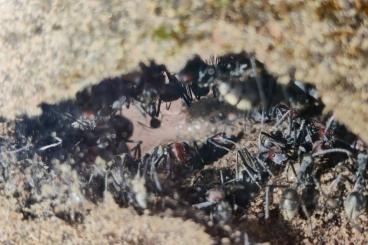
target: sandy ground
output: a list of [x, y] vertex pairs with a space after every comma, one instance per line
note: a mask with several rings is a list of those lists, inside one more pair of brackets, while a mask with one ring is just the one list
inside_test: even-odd
[[212, 244], [212, 240], [209, 235], [204, 232], [204, 228], [197, 224], [191, 221], [186, 221], [177, 218], [163, 217], [157, 217], [146, 215], [138, 216], [134, 210], [119, 208], [110, 197], [98, 206], [91, 206], [90, 213], [83, 224], [72, 226], [55, 217], [45, 220], [39, 219], [26, 221], [22, 219], [22, 215], [12, 209], [14, 203], [5, 198], [1, 198], [1, 212], [2, 218], [0, 222], [1, 229], [0, 234], [0, 242], [3, 244]]

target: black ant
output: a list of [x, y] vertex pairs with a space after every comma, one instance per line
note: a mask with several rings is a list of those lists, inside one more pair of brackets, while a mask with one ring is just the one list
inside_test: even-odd
[[160, 112], [162, 102], [167, 102], [166, 109], [170, 109], [171, 102], [177, 100], [181, 98], [187, 106], [191, 105], [192, 100], [189, 94], [188, 95], [188, 90], [185, 84], [181, 82], [173, 75], [168, 71], [164, 65], [158, 65], [153, 61], [151, 61], [149, 66], [147, 66], [143, 63], [140, 63], [142, 73], [139, 81], [141, 92], [136, 98], [139, 104], [138, 106], [141, 111], [151, 117], [150, 124], [150, 128], [156, 128], [160, 127], [161, 123], [159, 119], [158, 119]]
[[211, 163], [223, 156], [233, 147], [233, 141], [238, 139], [239, 136], [228, 136], [224, 133], [218, 133], [202, 141], [189, 141], [175, 142], [155, 147], [151, 152], [142, 157], [142, 176], [148, 176], [158, 191], [163, 191], [163, 186], [160, 181], [167, 181], [173, 178], [182, 178], [193, 172], [194, 170], [203, 168], [207, 164]]

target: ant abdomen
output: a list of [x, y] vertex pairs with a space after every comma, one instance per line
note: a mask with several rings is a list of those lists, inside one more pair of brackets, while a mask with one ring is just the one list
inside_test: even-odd
[[287, 220], [291, 220], [295, 217], [299, 210], [300, 201], [299, 196], [296, 190], [292, 188], [288, 188], [283, 191], [281, 199], [279, 206], [282, 214], [286, 221]]

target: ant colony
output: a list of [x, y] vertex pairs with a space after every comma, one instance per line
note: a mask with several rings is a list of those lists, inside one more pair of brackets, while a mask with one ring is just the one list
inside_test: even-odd
[[[151, 61], [148, 65], [141, 63], [139, 72], [107, 79], [78, 93], [75, 101], [68, 101], [55, 105], [42, 105], [43, 114], [35, 119], [29, 118], [18, 124], [17, 149], [5, 154], [16, 153], [19, 160], [24, 162], [37, 155], [39, 165], [25, 164], [15, 170], [16, 166], [1, 165], [3, 182], [9, 182], [15, 172], [27, 173], [28, 177], [24, 179], [30, 193], [24, 203], [36, 203], [45, 199], [41, 191], [44, 184], [52, 185], [56, 178], [46, 176], [58, 176], [60, 183], [70, 183], [71, 177], [60, 175], [59, 165], [69, 164], [71, 169], [76, 172], [79, 187], [78, 200], [86, 199], [96, 202], [101, 201], [108, 192], [120, 206], [133, 206], [139, 213], [148, 210], [153, 213], [162, 213], [167, 209], [173, 210], [174, 215], [188, 217], [225, 233], [224, 226], [238, 227], [256, 212], [257, 219], [265, 224], [280, 224], [280, 219], [290, 225], [297, 219], [308, 227], [305, 236], [311, 236], [321, 222], [338, 224], [346, 219], [346, 225], [364, 231], [364, 226], [360, 218], [366, 211], [366, 172], [368, 159], [367, 146], [360, 138], [352, 134], [331, 115], [322, 113], [324, 106], [314, 86], [297, 80], [292, 80], [286, 85], [279, 84], [274, 76], [266, 71], [266, 67], [252, 55], [243, 52], [220, 56], [207, 62], [197, 55], [188, 61], [178, 73], [171, 73], [165, 66]], [[223, 104], [237, 116], [235, 120], [219, 119], [214, 124], [221, 125], [223, 130], [207, 133], [205, 137], [186, 140], [177, 140], [158, 145], [146, 153], [140, 149], [144, 139], [132, 139], [135, 124], [126, 116], [125, 111], [132, 107], [149, 120], [148, 130], [156, 130], [162, 127], [162, 107], [169, 111], [172, 102], [180, 100], [191, 111], [197, 104], [215, 100]], [[53, 197], [56, 201], [58, 195], [73, 195], [73, 190], [56, 192]], [[247, 234], [239, 238], [231, 238], [235, 243], [244, 240]]]

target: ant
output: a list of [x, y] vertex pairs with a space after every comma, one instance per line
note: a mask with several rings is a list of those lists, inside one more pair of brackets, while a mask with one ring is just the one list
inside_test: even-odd
[[210, 213], [211, 219], [217, 221], [221, 223], [225, 223], [231, 219], [232, 215], [232, 209], [227, 199], [227, 187], [225, 183], [223, 183], [223, 179], [221, 178], [222, 182], [220, 186], [216, 186], [208, 189], [205, 194], [206, 196], [206, 201], [192, 205], [193, 208], [198, 209], [206, 209], [210, 211]]
[[[344, 149], [336, 148], [331, 149], [322, 150], [312, 153], [304, 153], [303, 157], [302, 157], [300, 166], [297, 172], [295, 170], [292, 164], [290, 164], [294, 173], [296, 177], [296, 181], [292, 187], [287, 186], [283, 185], [268, 185], [266, 189], [266, 219], [268, 218], [269, 194], [270, 188], [275, 187], [287, 187], [283, 193], [279, 206], [285, 219], [290, 220], [295, 217], [300, 207], [301, 207], [306, 216], [309, 217], [308, 211], [308, 207], [314, 206], [315, 189], [320, 186], [315, 176], [317, 171], [314, 167], [314, 158], [322, 156], [327, 154], [336, 153], [341, 153], [345, 154], [350, 158], [351, 154], [348, 150]], [[302, 197], [298, 193], [298, 188], [302, 187]]]
[[[204, 62], [198, 55], [189, 61], [179, 74], [182, 79], [190, 84], [189, 86], [190, 90], [195, 96], [198, 99], [209, 94], [211, 89], [216, 98], [218, 93], [224, 101], [240, 110], [248, 110], [253, 106], [257, 106], [261, 105], [265, 110], [271, 103], [271, 98], [276, 102], [280, 98], [275, 94], [281, 94], [281, 89], [277, 86], [275, 78], [268, 74], [263, 64], [247, 53], [243, 52], [239, 53], [233, 53], [213, 58], [208, 63]], [[276, 96], [270, 96], [272, 92]]]
[[[297, 214], [301, 208], [306, 217], [310, 217], [307, 207], [306, 203], [315, 198], [313, 198], [315, 187], [315, 183], [313, 177], [313, 159], [310, 154], [306, 154], [303, 158], [299, 169], [296, 175], [296, 181], [292, 186], [286, 185], [278, 185], [268, 184], [266, 188], [265, 197], [265, 219], [269, 219], [269, 207], [270, 193], [273, 189], [275, 187], [285, 188], [280, 199], [279, 206], [281, 213], [285, 220], [292, 220]], [[300, 195], [298, 191], [300, 187], [302, 194]]]
[[209, 211], [212, 219], [221, 223], [225, 223], [231, 219], [234, 212], [240, 211], [248, 205], [251, 199], [255, 196], [259, 189], [255, 184], [250, 183], [246, 183], [236, 174], [229, 168], [224, 168], [220, 169], [205, 169], [200, 172], [200, 176], [195, 178], [192, 185], [195, 192], [201, 192], [202, 189], [206, 190], [205, 195], [206, 196], [205, 201], [191, 205], [197, 209], [204, 209]]
[[[206, 165], [215, 161], [226, 154], [233, 145], [233, 141], [238, 139], [239, 136], [232, 135], [228, 136], [224, 133], [219, 133], [200, 141], [194, 141], [190, 142], [186, 141], [180, 142], [174, 142], [164, 145], [157, 146], [149, 153], [143, 156], [141, 163], [142, 173], [143, 176], [149, 176], [149, 180], [153, 181], [158, 191], [163, 191], [163, 186], [160, 180], [167, 181], [177, 177], [184, 178], [187, 174], [191, 173], [196, 169], [200, 169]], [[165, 184], [165, 188], [169, 185]]]
[[128, 153], [124, 153], [113, 160], [106, 168], [104, 177], [105, 181], [105, 191], [110, 191], [113, 195], [116, 200], [119, 204], [132, 204], [137, 207], [143, 209], [147, 208], [147, 204], [148, 198], [147, 190], [145, 184], [145, 180], [140, 173], [139, 165], [137, 161], [132, 158]]
[[153, 61], [151, 61], [149, 66], [145, 65], [144, 63], [140, 63], [140, 66], [142, 73], [139, 79], [139, 88], [141, 89], [141, 93], [135, 98], [138, 102], [138, 107], [143, 113], [148, 115], [151, 117], [150, 126], [152, 128], [157, 128], [161, 126], [160, 120], [158, 119], [160, 112], [162, 102], [167, 102], [166, 109], [169, 110], [170, 108], [171, 102], [177, 100], [181, 98], [187, 106], [191, 105], [192, 100], [188, 92], [187, 86], [182, 82], [177, 79], [175, 75], [171, 74], [164, 65], [158, 65]]

